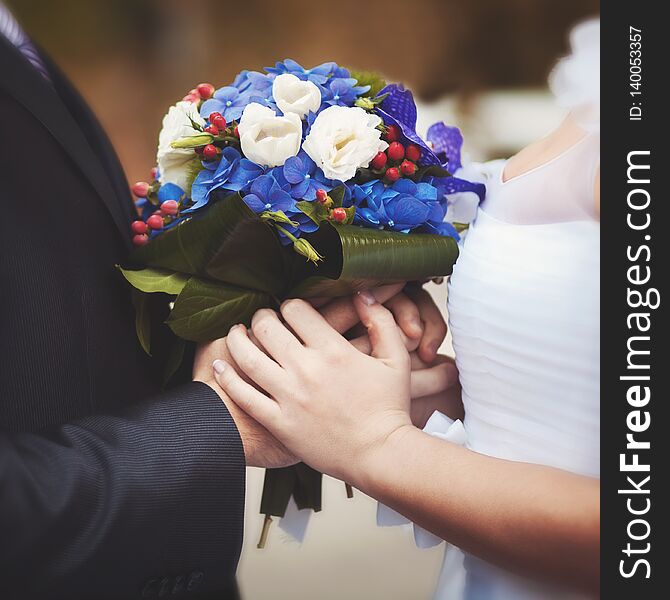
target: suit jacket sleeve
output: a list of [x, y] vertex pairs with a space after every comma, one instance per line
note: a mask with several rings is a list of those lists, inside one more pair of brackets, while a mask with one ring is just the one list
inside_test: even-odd
[[116, 415], [94, 415], [43, 434], [0, 434], [0, 561], [4, 590], [11, 589], [9, 598], [150, 598], [166, 592], [175, 596], [196, 597], [225, 589], [233, 578], [241, 548], [243, 529], [245, 465], [242, 443], [233, 420], [217, 394], [205, 384], [194, 382], [153, 398]]

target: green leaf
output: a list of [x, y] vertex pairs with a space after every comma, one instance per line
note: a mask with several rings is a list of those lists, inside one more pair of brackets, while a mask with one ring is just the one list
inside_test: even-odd
[[381, 89], [383, 89], [386, 85], [385, 79], [377, 72], [358, 70], [350, 70], [351, 77], [356, 79], [359, 86], [370, 86], [370, 89], [361, 96], [366, 97], [373, 97], [377, 95]]
[[260, 511], [263, 514], [279, 517], [284, 517], [291, 496], [293, 496], [299, 509], [311, 509], [318, 512], [322, 507], [322, 474], [303, 463], [299, 463], [293, 466], [276, 469], [266, 469]]
[[421, 280], [449, 275], [458, 255], [458, 245], [452, 237], [415, 233], [405, 234], [346, 225], [336, 226], [324, 223], [318, 231], [308, 237], [314, 247], [327, 258], [318, 267], [306, 266], [296, 286], [287, 295], [296, 297], [340, 296], [364, 289], [395, 282]]
[[338, 186], [329, 192], [328, 196], [332, 199], [333, 203], [332, 209], [333, 208], [341, 207], [345, 194], [345, 186]]
[[149, 293], [153, 293], [160, 292], [175, 296], [179, 294], [190, 277], [191, 276], [163, 269], [147, 268], [139, 270], [131, 270], [118, 267], [123, 275], [133, 287], [142, 292]]
[[215, 196], [215, 201], [203, 212], [165, 232], [153, 239], [148, 244], [133, 251], [130, 257], [131, 263], [195, 275], [204, 275], [206, 266], [219, 249], [224, 241], [244, 222], [254, 220], [266, 227], [247, 206], [237, 193], [220, 198]]
[[318, 225], [324, 220], [328, 220], [329, 212], [321, 203], [314, 201], [307, 201], [303, 200], [296, 203], [296, 207], [309, 217], [313, 221]]
[[151, 337], [151, 319], [147, 301], [148, 295], [134, 288], [132, 290], [132, 299], [135, 310], [135, 324], [137, 337], [144, 351], [151, 357], [150, 339]]
[[448, 170], [444, 168], [439, 165], [430, 165], [419, 168], [412, 177], [413, 180], [418, 181], [427, 176], [438, 177], [450, 177], [452, 174]]
[[468, 229], [469, 228], [469, 224], [468, 223], [464, 223], [454, 222], [452, 224], [458, 233], [460, 233]]
[[270, 306], [272, 301], [268, 294], [206, 281], [193, 277], [188, 282], [175, 302], [174, 307], [166, 322], [175, 334], [184, 339], [197, 342], [207, 342], [227, 335], [230, 327], [238, 323], [249, 324], [252, 316], [260, 308]]
[[188, 149], [203, 146], [212, 143], [214, 140], [214, 135], [207, 133], [202, 133], [196, 135], [183, 137], [171, 143], [171, 147], [175, 149]]

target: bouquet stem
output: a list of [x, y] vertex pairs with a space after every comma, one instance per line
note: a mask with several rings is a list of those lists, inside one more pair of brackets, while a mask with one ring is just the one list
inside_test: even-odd
[[273, 520], [271, 516], [266, 514], [264, 520], [260, 537], [257, 546], [258, 549], [262, 549], [265, 548], [269, 532], [270, 526]]
[[351, 484], [345, 482], [345, 489], [347, 498], [349, 499], [353, 498], [353, 489], [351, 485]]

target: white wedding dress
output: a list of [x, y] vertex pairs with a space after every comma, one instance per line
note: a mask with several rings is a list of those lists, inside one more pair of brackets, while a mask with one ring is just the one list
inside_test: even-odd
[[[536, 463], [599, 478], [599, 411], [600, 229], [594, 202], [594, 181], [600, 161], [598, 115], [595, 110], [573, 110], [573, 116], [583, 124], [584, 137], [565, 152], [541, 166], [503, 183], [504, 164], [499, 164], [487, 181], [487, 197], [469, 230], [449, 284], [448, 314], [463, 391], [465, 446], [476, 452], [508, 460]], [[518, 577], [448, 545], [435, 599], [444, 600], [563, 600], [580, 596]], [[592, 43], [598, 23], [585, 24], [573, 33], [573, 54], [557, 72], [553, 81], [560, 101], [564, 87], [576, 86], [570, 76], [584, 73], [574, 65], [580, 42]], [[599, 72], [591, 70], [585, 81], [598, 80]]]

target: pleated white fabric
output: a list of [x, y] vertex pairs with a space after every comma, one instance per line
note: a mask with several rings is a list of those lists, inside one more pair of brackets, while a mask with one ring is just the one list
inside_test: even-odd
[[[450, 325], [463, 391], [467, 446], [474, 451], [505, 459], [548, 465], [588, 476], [599, 477], [599, 302], [600, 230], [598, 221], [590, 220], [529, 225], [512, 224], [497, 220], [481, 208], [466, 238], [449, 285], [449, 307]], [[538, 600], [575, 598], [573, 594], [526, 581], [453, 548], [448, 548], [436, 598], [447, 600]]]

